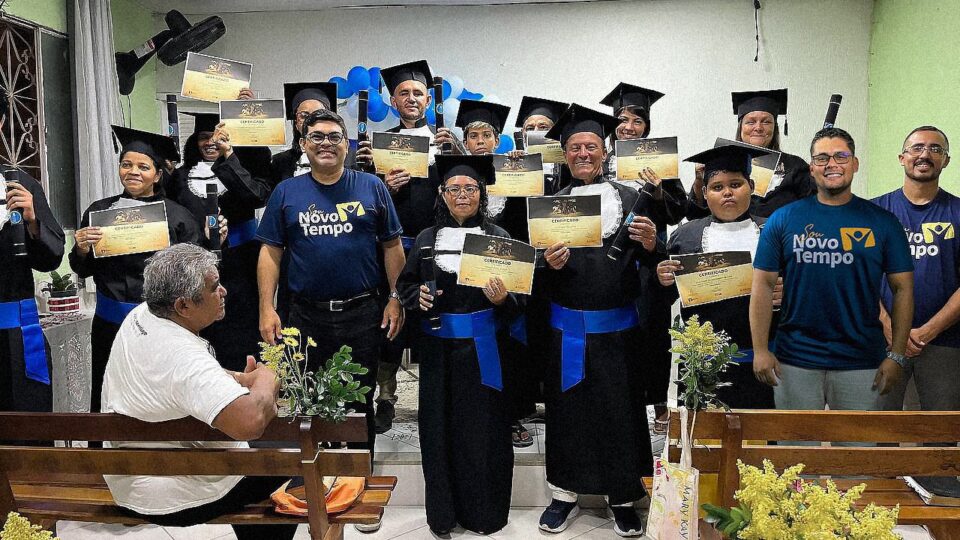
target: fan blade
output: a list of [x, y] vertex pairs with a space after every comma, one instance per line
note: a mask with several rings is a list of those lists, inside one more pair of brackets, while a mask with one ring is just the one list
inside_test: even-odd
[[158, 50], [158, 58], [167, 66], [175, 65], [186, 60], [187, 52], [198, 52], [207, 48], [226, 33], [226, 28], [221, 18], [217, 16], [211, 16], [197, 24], [181, 34], [174, 37]]
[[191, 25], [183, 14], [176, 10], [170, 10], [165, 16], [165, 21], [168, 27], [176, 34], [181, 34], [190, 29]]

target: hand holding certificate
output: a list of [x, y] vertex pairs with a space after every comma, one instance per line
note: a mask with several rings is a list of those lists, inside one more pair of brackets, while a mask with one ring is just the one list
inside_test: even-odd
[[555, 140], [546, 138], [546, 131], [530, 131], [526, 133], [526, 152], [529, 154], [540, 154], [542, 157], [542, 163], [565, 163], [564, 153], [560, 142]]
[[531, 197], [527, 199], [528, 229], [531, 244], [538, 249], [544, 249], [559, 242], [563, 243], [568, 247], [598, 247], [602, 245], [601, 202], [601, 195], [586, 195], [584, 196], [565, 196]]
[[220, 102], [220, 121], [224, 123], [226, 129], [230, 134], [230, 142], [234, 147], [251, 146], [281, 146], [286, 144], [286, 129], [285, 106], [283, 100], [227, 100]]
[[544, 180], [542, 156], [538, 154], [529, 154], [514, 158], [504, 155], [493, 155], [496, 182], [487, 187], [488, 194], [497, 196], [514, 197], [543, 196], [544, 192]]
[[458, 275], [458, 285], [485, 287], [492, 278], [500, 278], [509, 292], [524, 294], [531, 294], [532, 288], [536, 251], [531, 245], [519, 241], [501, 237], [468, 233], [465, 238]]
[[170, 241], [165, 204], [161, 202], [115, 208], [89, 213], [90, 227], [99, 227], [102, 237], [93, 247], [93, 253], [96, 258], [157, 251], [170, 246]]
[[682, 255], [673, 255], [670, 259], [679, 261], [684, 269], [675, 272], [676, 282], [682, 307], [690, 307], [750, 295], [752, 284], [752, 259], [749, 251], [728, 251]]
[[663, 180], [678, 179], [679, 163], [679, 157], [677, 149], [677, 137], [665, 137], [661, 138], [652, 138], [616, 141], [616, 156], [617, 178], [621, 180], [637, 181], [641, 179], [640, 172], [649, 167]]
[[250, 86], [252, 68], [251, 64], [190, 52], [187, 57], [180, 96], [206, 101], [215, 102], [237, 99], [241, 90]]
[[387, 175], [391, 170], [400, 169], [407, 171], [412, 177], [427, 178], [429, 174], [428, 170], [430, 141], [429, 137], [397, 133], [373, 132], [372, 149], [374, 162], [377, 174]]
[[750, 175], [755, 184], [754, 194], [763, 197], [769, 189], [777, 187], [771, 185], [771, 181], [780, 164], [781, 153], [776, 151], [759, 147], [738, 141], [729, 140], [717, 137], [714, 147], [729, 145], [740, 146], [746, 148], [759, 148], [767, 154], [752, 160], [752, 171]]

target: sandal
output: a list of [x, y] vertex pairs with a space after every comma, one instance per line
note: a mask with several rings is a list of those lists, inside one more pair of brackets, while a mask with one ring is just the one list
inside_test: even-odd
[[511, 437], [513, 446], [517, 448], [525, 448], [531, 446], [534, 442], [529, 432], [518, 420], [511, 425]]

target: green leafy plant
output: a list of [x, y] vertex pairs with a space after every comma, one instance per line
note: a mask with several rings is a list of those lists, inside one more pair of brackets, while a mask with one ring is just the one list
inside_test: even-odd
[[343, 346], [315, 372], [307, 370], [309, 349], [317, 347], [315, 342], [310, 336], [303, 340], [299, 328], [285, 328], [281, 330], [282, 340], [276, 346], [261, 342], [260, 358], [263, 363], [277, 374], [280, 381], [280, 399], [285, 403], [291, 415], [317, 416], [329, 421], [343, 422], [346, 418], [348, 403], [363, 402], [365, 395], [371, 391], [371, 387], [363, 385], [353, 377], [368, 374], [368, 369], [352, 361], [351, 347]]
[[682, 387], [682, 400], [686, 408], [696, 411], [712, 407], [729, 408], [717, 399], [716, 392], [718, 388], [731, 385], [721, 381], [720, 376], [735, 359], [744, 356], [739, 350], [737, 345], [729, 342], [729, 338], [724, 331], [714, 332], [711, 322], [700, 323], [697, 315], [693, 315], [684, 323], [678, 315], [669, 331], [674, 343], [670, 351], [679, 355], [677, 361], [680, 365], [678, 382]]
[[31, 524], [29, 520], [14, 512], [10, 512], [7, 516], [3, 529], [0, 532], [0, 540], [57, 540], [51, 532], [43, 530], [40, 526]]
[[74, 292], [78, 289], [72, 278], [72, 274], [60, 274], [56, 271], [52, 271], [50, 274], [51, 280], [49, 284], [45, 289], [50, 292]]

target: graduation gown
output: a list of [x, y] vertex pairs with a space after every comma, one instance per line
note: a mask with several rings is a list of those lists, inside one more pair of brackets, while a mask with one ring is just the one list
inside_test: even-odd
[[[652, 474], [652, 455], [644, 401], [648, 362], [646, 349], [639, 326], [620, 331], [587, 334], [585, 338], [583, 380], [565, 391], [561, 387], [563, 333], [553, 327], [549, 365], [545, 376], [546, 398], [546, 473], [548, 482], [562, 489], [579, 493], [608, 495], [610, 504], [621, 504], [641, 499], [645, 492], [640, 478]], [[637, 266], [655, 265], [657, 258], [632, 241], [628, 241], [626, 250], [618, 260], [608, 258], [607, 253], [616, 235], [615, 231], [603, 239], [602, 248], [574, 248], [566, 265], [558, 271], [548, 267], [538, 271], [537, 279], [543, 281], [543, 295], [552, 303], [573, 310], [606, 310], [620, 308], [635, 308], [634, 303], [642, 292]], [[601, 179], [595, 189], [613, 190], [621, 202], [616, 231], [640, 195], [637, 191]], [[656, 215], [649, 198], [643, 197], [640, 212]], [[565, 195], [583, 185], [581, 181], [575, 180], [559, 193]]]
[[[34, 209], [40, 232], [34, 239], [27, 231], [25, 237], [27, 257], [16, 257], [12, 254], [13, 228], [9, 223], [5, 203], [0, 203], [0, 247], [0, 266], [3, 270], [3, 277], [0, 281], [0, 303], [10, 303], [24, 301], [34, 302], [34, 288], [33, 271], [49, 272], [58, 268], [63, 257], [65, 237], [61, 226], [53, 215], [40, 184], [25, 174], [21, 174], [21, 184], [33, 195]], [[21, 328], [0, 329], [0, 410], [46, 412], [52, 410], [52, 386], [26, 377], [23, 335]], [[44, 340], [44, 344], [48, 373], [53, 377], [49, 347]]]
[[[697, 314], [701, 323], [710, 321], [716, 331], [726, 331], [732, 343], [736, 343], [741, 350], [752, 350], [752, 340], [749, 322], [749, 310], [750, 296], [745, 296], [681, 309], [681, 315], [684, 321]], [[756, 380], [751, 362], [732, 364], [720, 379], [733, 385], [720, 388], [717, 393], [718, 399], [732, 408], [753, 409], [775, 409], [773, 392], [773, 388]], [[722, 223], [713, 216], [710, 216], [682, 224], [674, 231], [666, 248], [668, 255], [703, 253], [704, 249], [704, 232], [712, 225]], [[756, 231], [762, 228], [766, 218], [745, 215], [736, 222], [746, 225], [745, 221], [751, 221], [756, 224]], [[674, 302], [679, 296], [677, 286], [661, 287]], [[771, 326], [771, 341], [775, 330], [779, 312], [774, 312], [774, 322]], [[716, 231], [725, 234], [730, 234], [726, 231]]]
[[[751, 200], [750, 215], [767, 218], [776, 210], [788, 204], [815, 194], [817, 190], [816, 185], [809, 172], [809, 164], [799, 156], [786, 153], [782, 153], [780, 163], [771, 182], [772, 186], [780, 176], [780, 182], [773, 190], [769, 190], [764, 197], [753, 195]], [[698, 201], [691, 189], [686, 215], [688, 220], [693, 220], [709, 216], [710, 212], [705, 203]]]
[[[137, 304], [143, 302], [143, 272], [151, 252], [100, 258], [93, 257], [92, 250], [83, 256], [74, 248], [69, 254], [70, 267], [82, 278], [93, 277], [98, 295], [119, 302]], [[103, 378], [112, 345], [120, 326], [104, 318], [99, 314], [95, 314], [92, 323], [91, 337], [92, 355], [92, 375], [91, 412], [99, 412]], [[148, 203], [162, 201], [165, 206], [171, 245], [188, 242], [200, 245], [201, 236], [194, 216], [184, 207], [159, 195], [136, 199], [141, 202]], [[125, 193], [96, 201], [87, 208], [82, 217], [80, 228], [89, 227], [89, 214], [94, 211], [109, 209], [122, 198], [127, 199], [132, 198]]]
[[[427, 335], [418, 323], [412, 330], [415, 340], [414, 354], [420, 362], [419, 401], [419, 430], [425, 485], [427, 521], [431, 528], [439, 530], [452, 528], [457, 524], [475, 532], [492, 533], [506, 526], [510, 504], [513, 463], [508, 399], [504, 392], [483, 384], [474, 339], [449, 339]], [[495, 316], [500, 322], [507, 322], [520, 313], [520, 301], [516, 295], [510, 293], [502, 306], [493, 306], [479, 288], [456, 285], [460, 250], [465, 228], [455, 227], [429, 227], [418, 236], [398, 280], [398, 291], [405, 309], [419, 311], [419, 287], [423, 282], [420, 252], [423, 246], [435, 246], [437, 287], [444, 292], [437, 297], [434, 309], [441, 313], [470, 313], [493, 308]], [[501, 364], [510, 358], [508, 331], [505, 326], [496, 335]], [[481, 230], [486, 234], [508, 236], [502, 228], [489, 224]], [[481, 233], [475, 219], [464, 224], [472, 232]]]
[[176, 170], [169, 183], [168, 196], [192, 212], [199, 230], [204, 230], [206, 213], [204, 184], [211, 181], [219, 182], [221, 192], [218, 200], [221, 212], [228, 221], [228, 229], [231, 233], [231, 241], [221, 249], [222, 260], [219, 266], [221, 284], [227, 289], [225, 317], [201, 331], [201, 337], [208, 340], [213, 347], [222, 366], [233, 371], [244, 371], [246, 355], [256, 355], [259, 350], [259, 309], [257, 279], [257, 265], [260, 243], [254, 239], [240, 235], [241, 227], [255, 220], [255, 210], [264, 206], [271, 192], [268, 182], [270, 153], [266, 148], [239, 148], [228, 158], [219, 158], [210, 167], [213, 177], [206, 181], [195, 178], [191, 181], [191, 170], [196, 175], [209, 174], [205, 167], [183, 166]]

